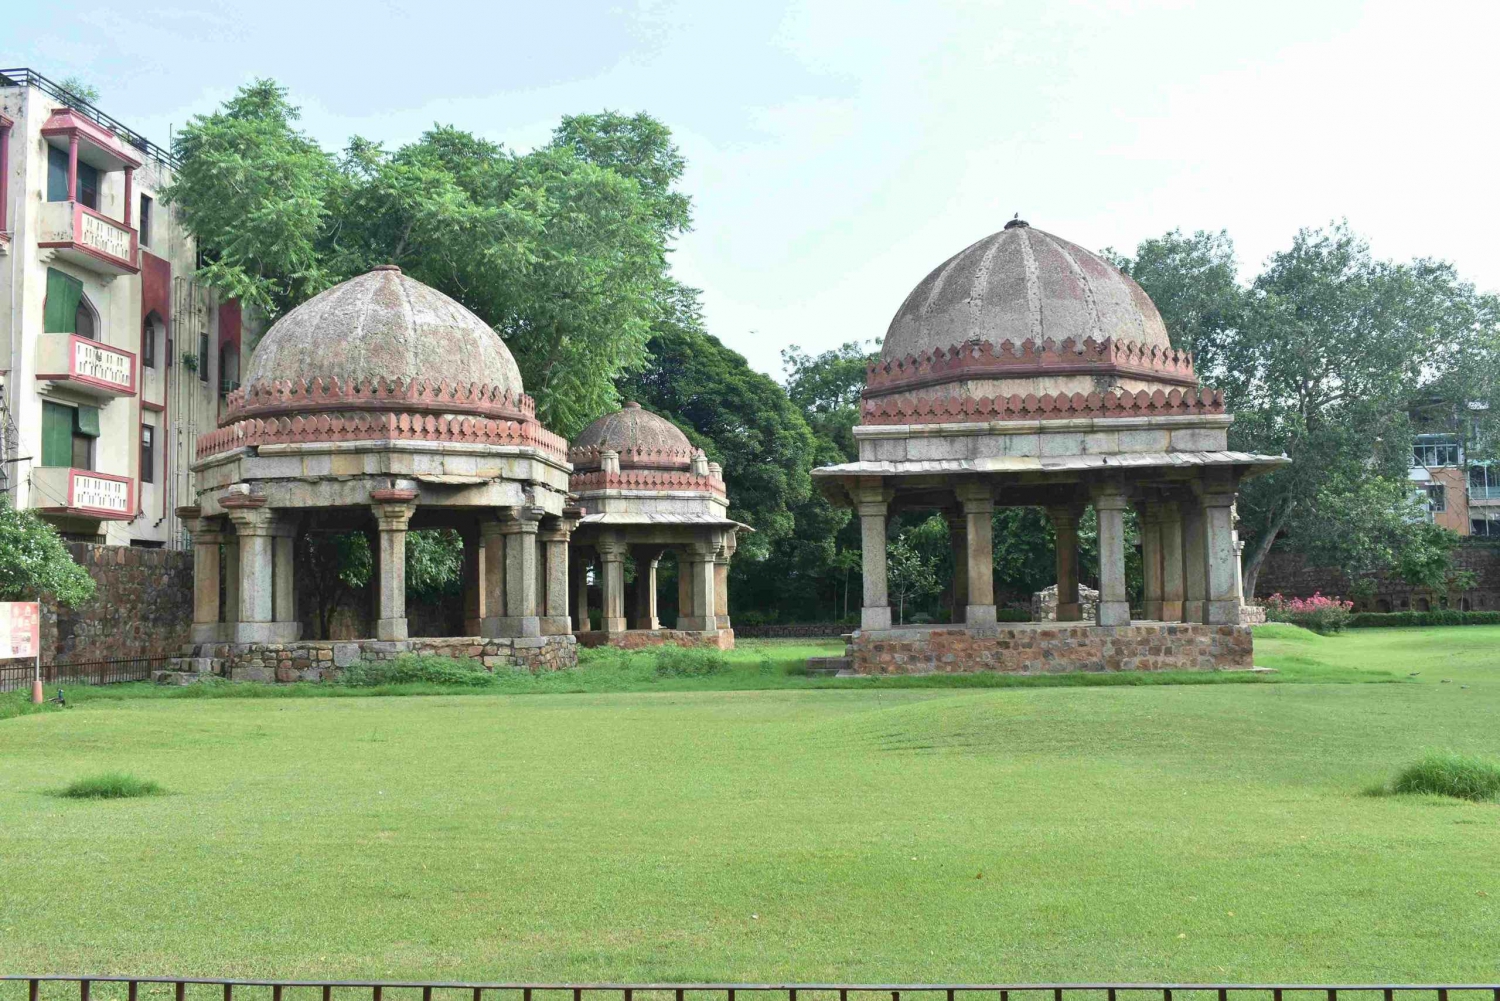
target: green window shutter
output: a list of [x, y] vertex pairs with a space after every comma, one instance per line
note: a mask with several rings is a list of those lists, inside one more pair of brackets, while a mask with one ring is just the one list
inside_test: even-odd
[[99, 408], [81, 405], [75, 408], [76, 420], [75, 428], [78, 434], [96, 438], [100, 436]]
[[83, 294], [83, 283], [61, 271], [47, 269], [47, 291], [44, 309], [44, 333], [75, 333], [77, 311]]
[[68, 156], [67, 151], [48, 146], [48, 180], [47, 201], [52, 202], [68, 201]]
[[42, 447], [41, 466], [70, 466], [72, 458], [72, 440], [75, 417], [72, 408], [49, 402], [44, 400], [42, 406]]

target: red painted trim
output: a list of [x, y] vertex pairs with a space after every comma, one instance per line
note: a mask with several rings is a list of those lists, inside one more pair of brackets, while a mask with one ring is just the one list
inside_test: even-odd
[[71, 107], [56, 108], [42, 127], [41, 135], [46, 138], [68, 136], [70, 143], [76, 143], [81, 137], [95, 147], [133, 168], [139, 168], [144, 162], [122, 145], [115, 135], [90, 119], [77, 113]]
[[76, 132], [69, 134], [69, 152], [68, 187], [69, 201], [77, 203], [77, 175], [78, 153], [78, 137]]
[[[131, 477], [70, 468], [68, 484], [68, 511], [96, 515], [111, 520], [131, 520], [134, 516], [136, 490], [134, 482]], [[76, 477], [82, 475], [126, 484], [128, 489], [126, 508], [126, 512], [115, 511], [111, 509], [84, 506], [74, 503], [76, 495]]]
[[413, 489], [389, 488], [372, 490], [370, 495], [373, 502], [408, 502], [416, 499], [419, 493]]
[[0, 235], [8, 242], [9, 220], [9, 148], [13, 123], [10, 119], [0, 114]]
[[[69, 370], [66, 374], [46, 373], [38, 373], [35, 378], [40, 381], [68, 381], [112, 391], [123, 396], [136, 396], [138, 384], [137, 373], [137, 359], [134, 353], [74, 334], [70, 334], [68, 360]], [[83, 342], [93, 347], [124, 356], [129, 359], [130, 379], [127, 392], [120, 393], [121, 386], [95, 377], [81, 374], [77, 370], [77, 357], [76, 346], [77, 342]]]
[[[170, 310], [171, 263], [145, 250], [139, 250], [138, 257], [141, 269], [141, 299], [142, 353], [146, 334], [146, 319], [154, 312], [162, 322], [163, 342], [157, 346], [158, 371], [162, 374], [164, 390], [170, 385], [174, 370], [168, 363], [167, 344], [171, 341]], [[166, 520], [171, 469], [170, 464], [171, 453], [158, 433], [156, 445], [160, 455], [160, 481], [161, 519]], [[160, 413], [157, 426], [159, 433], [168, 427], [168, 408], [165, 402], [156, 405], [142, 398], [142, 406]]]
[[165, 413], [167, 410], [167, 405], [164, 403], [157, 403], [143, 399], [141, 399], [141, 405], [143, 409], [159, 413]]

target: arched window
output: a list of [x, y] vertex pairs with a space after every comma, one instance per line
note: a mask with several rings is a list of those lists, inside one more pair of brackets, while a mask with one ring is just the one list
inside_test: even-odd
[[85, 338], [97, 340], [99, 331], [98, 314], [89, 302], [86, 295], [81, 295], [76, 309], [74, 323], [74, 333]]
[[158, 353], [161, 349], [162, 334], [165, 326], [158, 314], [152, 310], [143, 321], [141, 352], [141, 365], [146, 368], [156, 368]]

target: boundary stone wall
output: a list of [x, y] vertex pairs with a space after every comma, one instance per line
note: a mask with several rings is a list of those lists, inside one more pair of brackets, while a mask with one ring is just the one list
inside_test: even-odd
[[571, 635], [524, 638], [493, 638], [467, 637], [416, 639], [401, 641], [359, 640], [355, 641], [321, 640], [256, 644], [200, 644], [190, 648], [191, 654], [175, 659], [172, 670], [159, 673], [158, 682], [186, 684], [208, 675], [219, 675], [230, 680], [287, 683], [302, 681], [335, 681], [344, 668], [360, 662], [390, 661], [404, 654], [433, 655], [477, 660], [492, 671], [519, 670], [535, 673], [569, 668], [577, 664], [577, 644]]
[[1243, 625], [1153, 624], [1106, 626], [1036, 623], [1011, 625], [860, 631], [853, 634], [845, 652], [852, 670], [860, 675], [994, 672], [1020, 674], [1039, 674], [1087, 671], [1248, 670], [1253, 666], [1253, 642], [1251, 628]]
[[724, 629], [713, 632], [687, 631], [672, 629], [628, 630], [622, 633], [606, 634], [600, 631], [593, 631], [577, 634], [578, 642], [585, 647], [594, 648], [606, 645], [621, 649], [632, 650], [670, 644], [686, 647], [714, 648], [727, 651], [734, 649], [736, 631], [732, 629]]
[[61, 607], [53, 598], [42, 602], [41, 642], [43, 662], [61, 661], [74, 662], [174, 655], [190, 639], [193, 602], [193, 559], [190, 551], [69, 542], [67, 548], [74, 561], [85, 568], [96, 584], [96, 596], [78, 608]]
[[1500, 610], [1500, 539], [1466, 538], [1453, 552], [1453, 561], [1456, 568], [1473, 572], [1479, 577], [1477, 587], [1469, 591], [1446, 594], [1416, 587], [1382, 573], [1374, 574], [1375, 593], [1367, 599], [1355, 599], [1352, 594], [1353, 582], [1341, 569], [1311, 565], [1300, 552], [1274, 550], [1266, 558], [1256, 582], [1256, 596], [1263, 599], [1278, 592], [1289, 597], [1309, 597], [1315, 593], [1355, 600], [1357, 611], [1435, 610], [1444, 607], [1471, 610]]

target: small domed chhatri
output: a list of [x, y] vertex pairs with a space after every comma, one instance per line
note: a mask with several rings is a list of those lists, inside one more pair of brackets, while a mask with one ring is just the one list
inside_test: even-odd
[[[1232, 512], [1239, 481], [1284, 463], [1286, 459], [1229, 451], [1223, 394], [1199, 386], [1190, 355], [1173, 348], [1157, 309], [1140, 287], [1102, 258], [1017, 219], [941, 264], [911, 290], [889, 326], [880, 357], [868, 370], [859, 425], [854, 428], [859, 460], [813, 471], [829, 500], [858, 510], [862, 525], [865, 593], [861, 628], [851, 636], [848, 658], [859, 672], [953, 670], [955, 663], [1021, 671], [1250, 667], [1250, 634], [1240, 623], [1238, 551]], [[1045, 507], [1057, 539], [1057, 628], [1064, 638], [1040, 643], [1032, 627], [998, 625], [993, 592], [991, 517], [995, 505]], [[947, 517], [954, 550], [952, 626], [892, 631], [884, 558], [888, 514], [912, 510], [933, 510]], [[1077, 544], [1078, 521], [1091, 504], [1097, 513], [1100, 559], [1096, 625], [1066, 625], [1079, 619]], [[1125, 511], [1138, 513], [1144, 568], [1144, 619], [1133, 622], [1124, 579]]]
[[[328, 289], [289, 312], [266, 332], [248, 366], [245, 387], [230, 394], [220, 428], [199, 436], [196, 449], [197, 505], [179, 510], [194, 532], [196, 596], [193, 633], [199, 656], [225, 660], [232, 677], [316, 676], [335, 667], [321, 656], [332, 637], [308, 635], [330, 619], [299, 607], [297, 540], [308, 535], [365, 532], [375, 560], [373, 609], [345, 608], [341, 613], [355, 633], [385, 643], [371, 654], [384, 657], [405, 648], [454, 653], [461, 648], [533, 668], [562, 666], [577, 659], [568, 619], [567, 544], [574, 517], [568, 498], [567, 442], [540, 425], [511, 353], [498, 335], [463, 305], [388, 265]], [[464, 542], [464, 620], [460, 636], [410, 640], [405, 604], [405, 539], [408, 529], [454, 528]]]
[[[733, 633], [728, 613], [728, 569], [739, 531], [749, 528], [727, 517], [728, 502], [721, 470], [671, 422], [629, 401], [621, 410], [598, 418], [579, 434], [569, 454], [575, 470], [569, 484], [582, 513], [573, 535], [574, 578], [578, 583], [574, 625], [581, 643], [634, 647], [663, 642], [733, 647]], [[663, 628], [658, 612], [657, 571], [662, 556], [671, 554], [678, 568], [678, 612], [673, 628]], [[601, 602], [598, 630], [592, 627], [586, 572], [596, 566]], [[629, 602], [625, 599], [624, 560], [628, 554], [635, 560], [636, 580]]]

